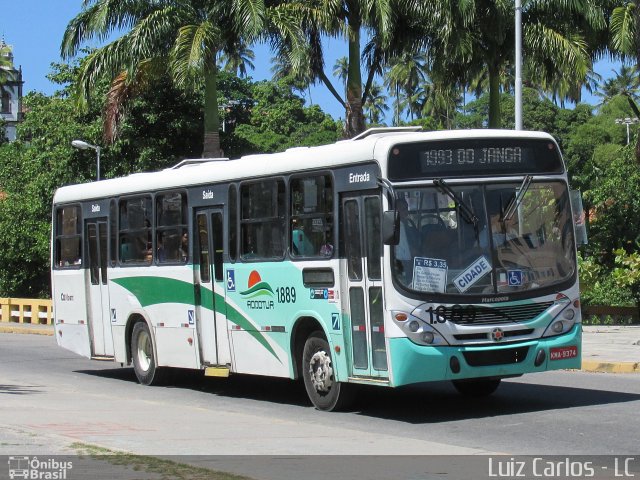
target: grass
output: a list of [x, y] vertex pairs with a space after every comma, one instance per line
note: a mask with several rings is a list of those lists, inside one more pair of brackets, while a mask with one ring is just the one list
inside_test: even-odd
[[93, 459], [109, 463], [115, 466], [121, 466], [140, 473], [155, 474], [161, 479], [190, 480], [252, 480], [247, 477], [216, 471], [201, 467], [197, 467], [184, 463], [177, 462], [159, 457], [120, 452], [93, 445], [77, 442], [70, 446], [81, 456], [87, 456]]

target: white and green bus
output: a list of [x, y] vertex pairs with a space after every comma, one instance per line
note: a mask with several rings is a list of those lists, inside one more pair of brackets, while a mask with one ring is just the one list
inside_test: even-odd
[[581, 321], [576, 259], [576, 233], [566, 170], [555, 140], [545, 133], [486, 130], [423, 132], [407, 129], [373, 129], [353, 139], [319, 147], [290, 149], [278, 154], [244, 156], [239, 159], [186, 160], [167, 170], [59, 188], [54, 197], [51, 263], [57, 344], [88, 358], [107, 359], [133, 367], [140, 383], [148, 385], [159, 383], [169, 367], [203, 370], [206, 375], [250, 374], [302, 379], [315, 407], [330, 411], [347, 405], [356, 383], [392, 387], [422, 382], [451, 380], [461, 393], [475, 395], [492, 394], [503, 378], [554, 369], [581, 367]]

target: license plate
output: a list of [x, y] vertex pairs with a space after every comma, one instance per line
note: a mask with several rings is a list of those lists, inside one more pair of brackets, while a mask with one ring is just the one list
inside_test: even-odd
[[574, 358], [578, 356], [578, 350], [577, 346], [570, 346], [566, 347], [550, 348], [550, 360], [560, 360]]

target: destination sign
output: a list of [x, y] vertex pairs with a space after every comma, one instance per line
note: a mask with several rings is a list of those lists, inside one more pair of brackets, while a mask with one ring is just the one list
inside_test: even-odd
[[522, 147], [493, 148], [488, 147], [480, 149], [441, 149], [435, 150], [431, 149], [420, 153], [420, 160], [422, 169], [427, 169], [434, 166], [449, 165], [464, 165], [485, 164], [489, 165], [493, 164], [510, 163], [522, 164]]
[[404, 144], [398, 144], [391, 148], [389, 159], [389, 180], [401, 180], [474, 175], [487, 176], [529, 174], [562, 173], [564, 167], [555, 143], [544, 139], [462, 139]]

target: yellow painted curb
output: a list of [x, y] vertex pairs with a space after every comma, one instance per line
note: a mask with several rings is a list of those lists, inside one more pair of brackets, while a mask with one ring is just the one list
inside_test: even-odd
[[54, 335], [53, 329], [35, 328], [26, 328], [18, 326], [8, 325], [4, 325], [0, 324], [0, 333], [25, 334], [43, 335], [50, 336]]
[[640, 373], [640, 362], [604, 362], [589, 360], [582, 360], [582, 371], [613, 373]]

